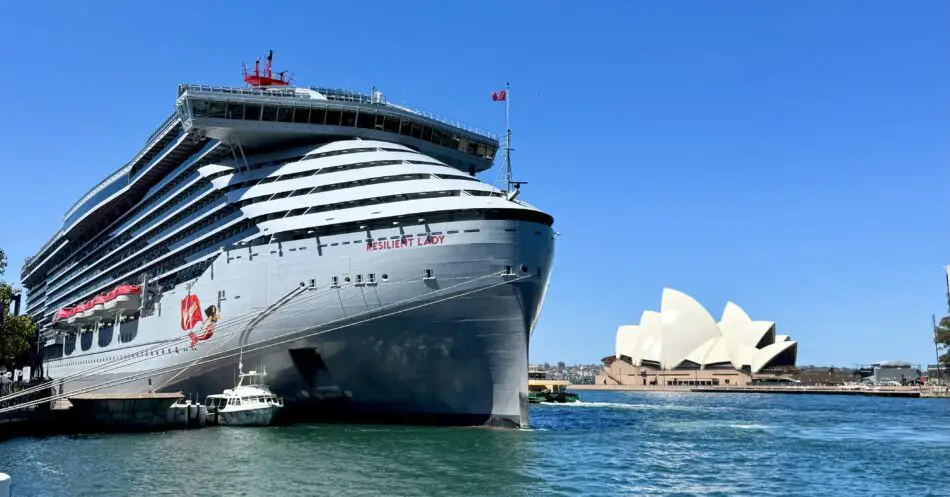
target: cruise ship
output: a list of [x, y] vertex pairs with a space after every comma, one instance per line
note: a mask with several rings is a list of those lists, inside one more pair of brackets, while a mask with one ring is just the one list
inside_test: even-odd
[[549, 284], [555, 241], [552, 216], [520, 200], [517, 182], [501, 189], [478, 180], [475, 175], [492, 167], [500, 142], [494, 134], [415, 108], [389, 103], [382, 93], [295, 86], [271, 69], [269, 55], [266, 67], [246, 70], [242, 88], [180, 84], [174, 108], [132, 159], [86, 193], [65, 214], [62, 226], [22, 267], [21, 280], [28, 292], [27, 312], [39, 326], [43, 373], [63, 395], [78, 392], [128, 393], [178, 391], [203, 397], [233, 386], [239, 360], [268, 370], [271, 389], [299, 412], [330, 410], [355, 416], [444, 424], [522, 427], [527, 424], [527, 363], [529, 342]]

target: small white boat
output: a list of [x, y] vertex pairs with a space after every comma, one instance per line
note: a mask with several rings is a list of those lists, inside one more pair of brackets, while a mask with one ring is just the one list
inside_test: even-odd
[[209, 414], [216, 413], [218, 424], [234, 426], [266, 426], [271, 424], [274, 416], [283, 406], [283, 400], [271, 392], [268, 386], [262, 382], [267, 370], [259, 373], [253, 370], [247, 373], [240, 369], [238, 385], [233, 389], [227, 389], [222, 394], [208, 395], [206, 404]]

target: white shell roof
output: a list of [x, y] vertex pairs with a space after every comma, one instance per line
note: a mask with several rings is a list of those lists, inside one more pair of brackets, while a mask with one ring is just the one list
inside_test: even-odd
[[616, 354], [618, 358], [623, 355], [631, 358], [633, 364], [639, 366], [644, 361], [658, 362], [665, 369], [673, 369], [689, 361], [703, 367], [714, 364], [730, 363], [737, 369], [748, 366], [754, 374], [767, 366], [778, 355], [798, 345], [786, 335], [776, 335], [774, 342], [769, 338], [774, 332], [774, 323], [770, 321], [753, 321], [736, 303], [728, 302], [718, 323], [698, 302], [682, 292], [665, 288], [662, 295], [660, 312], [646, 311], [642, 314], [639, 325], [625, 325], [618, 328], [616, 342]]

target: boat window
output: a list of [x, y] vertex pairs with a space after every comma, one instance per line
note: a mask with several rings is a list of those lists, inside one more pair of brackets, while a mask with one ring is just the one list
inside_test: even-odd
[[244, 107], [242, 103], [229, 102], [226, 106], [226, 118], [231, 119], [243, 119]]
[[208, 114], [208, 101], [192, 101], [192, 115], [195, 117], [206, 117]]
[[266, 105], [268, 106], [264, 106], [262, 114], [262, 121], [270, 121], [272, 122], [277, 120], [277, 114], [278, 114], [276, 106]]
[[384, 124], [383, 126], [383, 130], [389, 132], [398, 133], [399, 131], [400, 119], [390, 116], [385, 116]]
[[323, 125], [325, 121], [326, 115], [326, 108], [314, 108], [310, 110], [309, 121], [312, 124], [316, 124]]
[[226, 104], [223, 102], [210, 102], [209, 107], [209, 117], [214, 118], [224, 118], [226, 114]]
[[300, 123], [304, 124], [308, 123], [310, 108], [296, 108], [294, 112], [293, 121], [295, 123]]
[[357, 119], [357, 127], [367, 129], [373, 129], [375, 122], [375, 116], [368, 112], [359, 112]]
[[293, 107], [279, 106], [278, 108], [277, 121], [280, 122], [293, 122]]
[[405, 119], [401, 119], [399, 134], [406, 136], [411, 136], [411, 128], [412, 124], [410, 120]]
[[243, 118], [246, 120], [252, 120], [259, 121], [261, 117], [261, 105], [255, 104], [246, 104]]

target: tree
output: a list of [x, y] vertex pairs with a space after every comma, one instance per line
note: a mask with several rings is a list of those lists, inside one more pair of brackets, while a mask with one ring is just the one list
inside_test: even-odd
[[[4, 366], [8, 369], [12, 369], [14, 365], [23, 366], [25, 361], [24, 355], [30, 351], [30, 340], [36, 332], [36, 326], [28, 316], [13, 316], [10, 312], [10, 305], [14, 292], [11, 286], [0, 280], [0, 312], [2, 316], [0, 330], [0, 366]], [[0, 276], [4, 273], [6, 265], [6, 255], [0, 248]]]
[[950, 366], [950, 316], [945, 316], [939, 322], [935, 330], [935, 342], [941, 353], [938, 359], [941, 364], [945, 366]]

